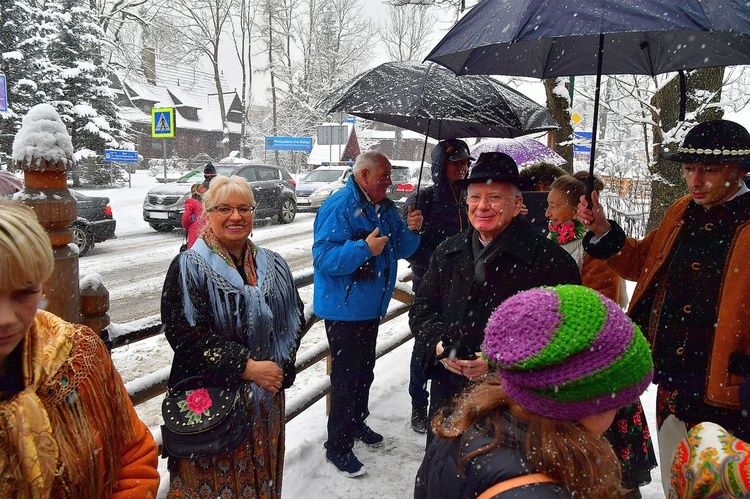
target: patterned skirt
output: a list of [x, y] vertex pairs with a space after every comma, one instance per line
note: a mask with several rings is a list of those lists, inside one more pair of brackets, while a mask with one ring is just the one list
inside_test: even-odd
[[650, 471], [657, 466], [657, 462], [649, 429], [640, 400], [635, 403], [618, 410], [613, 423], [604, 435], [611, 445], [621, 464], [622, 476], [622, 485], [627, 489], [634, 489], [647, 484], [651, 481]]
[[175, 460], [170, 465], [170, 486], [168, 498], [196, 499], [201, 498], [276, 498], [281, 496], [284, 449], [284, 420], [285, 408], [283, 391], [276, 394], [270, 407], [261, 409], [258, 417], [252, 418], [252, 408], [248, 409], [248, 418], [254, 419], [251, 436], [240, 444], [236, 449], [228, 452], [192, 460]]

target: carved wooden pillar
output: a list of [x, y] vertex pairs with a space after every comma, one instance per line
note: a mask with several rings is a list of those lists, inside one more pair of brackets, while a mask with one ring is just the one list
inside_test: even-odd
[[[13, 147], [16, 167], [24, 171], [24, 188], [17, 199], [33, 209], [42, 225], [49, 235], [53, 250], [55, 265], [52, 275], [44, 285], [46, 300], [45, 309], [70, 322], [81, 323], [81, 299], [79, 285], [78, 253], [72, 244], [73, 236], [68, 227], [77, 217], [77, 204], [67, 187], [67, 172], [73, 165], [71, 140], [61, 120], [52, 106], [44, 103], [31, 109], [23, 121], [23, 125], [16, 135]], [[97, 300], [89, 307], [96, 317], [94, 324], [98, 330], [106, 324], [100, 324], [102, 316], [106, 317], [106, 309], [102, 311], [103, 302], [108, 309], [108, 291], [101, 285], [106, 296]]]
[[23, 170], [25, 187], [21, 197], [22, 202], [34, 209], [41, 224], [49, 234], [53, 249], [55, 264], [53, 274], [45, 284], [46, 309], [68, 321], [76, 323], [80, 322], [80, 305], [78, 255], [69, 245], [73, 237], [68, 227], [77, 218], [77, 208], [76, 201], [67, 189], [66, 162], [51, 163], [44, 159], [31, 158], [33, 160], [16, 163], [17, 167]]

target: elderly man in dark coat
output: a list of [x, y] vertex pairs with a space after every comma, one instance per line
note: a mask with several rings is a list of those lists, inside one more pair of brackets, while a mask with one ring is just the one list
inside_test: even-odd
[[420, 363], [427, 377], [432, 380], [430, 392], [430, 418], [467, 384], [483, 377], [488, 371], [488, 365], [478, 354], [484, 335], [484, 329], [491, 312], [505, 299], [521, 291], [544, 285], [581, 284], [581, 277], [576, 262], [565, 250], [533, 229], [527, 221], [518, 218], [523, 204], [521, 189], [525, 186], [513, 159], [504, 153], [490, 152], [481, 154], [467, 179], [461, 182], [467, 186], [467, 203], [471, 228], [446, 240], [435, 251], [410, 311], [410, 326], [414, 336]]

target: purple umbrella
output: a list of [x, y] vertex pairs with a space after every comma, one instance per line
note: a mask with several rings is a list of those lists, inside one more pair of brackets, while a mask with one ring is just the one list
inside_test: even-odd
[[17, 177], [11, 173], [6, 171], [0, 171], [0, 197], [8, 197], [19, 191], [23, 189], [24, 185], [23, 180]]
[[471, 150], [471, 156], [477, 159], [482, 152], [502, 152], [512, 157], [520, 169], [527, 167], [540, 162], [546, 162], [551, 163], [556, 166], [560, 166], [566, 163], [565, 159], [554, 151], [538, 141], [533, 139], [523, 138], [518, 138], [514, 139], [495, 139], [482, 142], [474, 146]]

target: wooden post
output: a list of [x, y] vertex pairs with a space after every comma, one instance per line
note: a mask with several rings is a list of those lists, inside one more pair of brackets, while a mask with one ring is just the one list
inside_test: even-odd
[[[82, 308], [87, 324], [98, 332], [108, 324], [109, 293], [103, 285], [94, 286], [85, 293], [82, 305], [79, 280], [78, 253], [72, 243], [73, 235], [68, 226], [77, 219], [77, 203], [67, 187], [67, 172], [73, 165], [73, 148], [68, 132], [53, 107], [47, 104], [39, 104], [30, 110], [14, 140], [14, 155], [16, 159], [16, 167], [24, 172], [24, 188], [16, 197], [34, 210], [40, 223], [48, 233], [52, 245], [55, 262], [52, 275], [44, 284], [45, 303], [44, 308], [69, 322], [80, 323], [82, 319]], [[21, 152], [16, 155], [16, 148]]]
[[77, 217], [77, 206], [76, 201], [67, 188], [67, 167], [73, 161], [52, 163], [44, 159], [31, 158], [31, 161], [17, 162], [16, 166], [24, 171], [24, 179], [25, 187], [21, 194], [21, 201], [34, 209], [41, 224], [49, 234], [55, 260], [55, 267], [52, 275], [44, 285], [46, 300], [45, 309], [70, 322], [80, 323], [80, 305], [78, 255], [69, 245], [74, 238], [68, 227]]
[[[99, 333], [109, 324], [109, 316], [107, 313], [109, 309], [109, 293], [106, 287], [102, 283], [97, 280], [92, 281], [84, 278], [85, 283], [80, 283], [81, 317], [81, 323], [89, 327], [93, 330]], [[104, 336], [102, 339], [106, 342], [110, 339]]]

